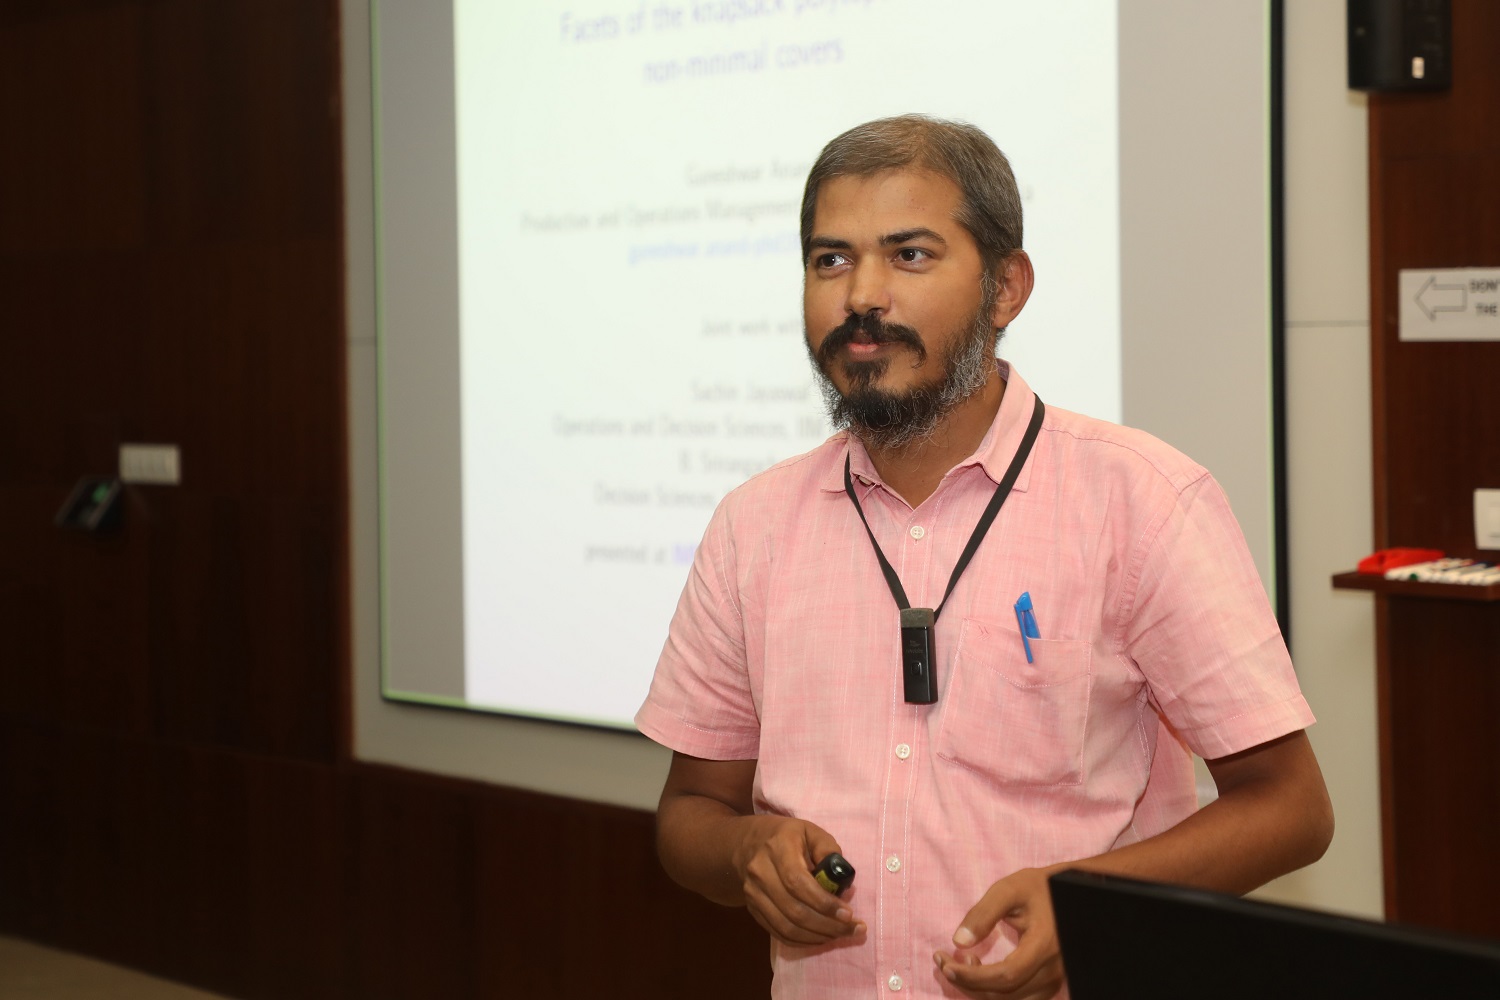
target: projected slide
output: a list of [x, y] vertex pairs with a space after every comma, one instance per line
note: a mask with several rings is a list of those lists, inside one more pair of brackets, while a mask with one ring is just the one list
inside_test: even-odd
[[1053, 404], [1116, 420], [1120, 417], [1116, 43], [1113, 2], [1039, 3], [1002, 0], [590, 0], [517, 4], [458, 0], [454, 9], [463, 585], [462, 702], [474, 707], [625, 728], [642, 699], [697, 541], [718, 499], [748, 476], [819, 443], [830, 433], [803, 346], [798, 208], [806, 170], [824, 142], [860, 121], [912, 110], [974, 122], [992, 135], [1010, 157], [1022, 190], [1038, 289], [1001, 349]]

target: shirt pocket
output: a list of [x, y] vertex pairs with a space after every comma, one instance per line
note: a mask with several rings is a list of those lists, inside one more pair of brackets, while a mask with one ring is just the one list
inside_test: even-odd
[[1083, 782], [1083, 764], [1092, 682], [1091, 645], [1088, 641], [1028, 639], [1034, 662], [1028, 662], [1020, 633], [1015, 628], [971, 618], [964, 620], [955, 652], [936, 745], [938, 757], [1004, 785], [1077, 785]]

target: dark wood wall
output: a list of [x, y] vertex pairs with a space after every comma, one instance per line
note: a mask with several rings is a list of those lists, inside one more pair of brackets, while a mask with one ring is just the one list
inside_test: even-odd
[[[1471, 493], [1475, 487], [1500, 487], [1500, 342], [1466, 343], [1400, 342], [1398, 325], [1397, 273], [1404, 268], [1500, 267], [1500, 5], [1490, 0], [1452, 0], [1453, 82], [1450, 90], [1432, 93], [1372, 95], [1369, 102], [1370, 171], [1371, 311], [1376, 545], [1438, 547], [1454, 555], [1476, 555]], [[1495, 848], [1500, 819], [1500, 602], [1387, 595], [1376, 597], [1387, 913], [1399, 919], [1500, 937], [1500, 854]]]
[[[669, 885], [654, 860], [650, 815], [360, 764], [348, 756], [349, 625], [339, 66], [337, 0], [8, 0], [0, 9], [0, 930], [246, 998], [764, 997], [769, 981], [764, 938], [743, 913], [719, 910]], [[97, 538], [56, 529], [51, 519], [80, 475], [114, 473], [121, 442], [174, 442], [182, 448], [182, 485], [127, 488], [121, 529]]]

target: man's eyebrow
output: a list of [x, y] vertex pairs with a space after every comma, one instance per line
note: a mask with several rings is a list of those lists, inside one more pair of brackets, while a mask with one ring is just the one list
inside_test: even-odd
[[[926, 240], [942, 246], [948, 246], [947, 240], [938, 233], [925, 227], [916, 227], [884, 235], [879, 239], [882, 246], [895, 246], [915, 240]], [[852, 248], [852, 243], [840, 238], [824, 235], [815, 235], [810, 238], [808, 243], [809, 249], [848, 250]]]
[[918, 227], [887, 234], [881, 238], [881, 244], [887, 246], [899, 245], [915, 240], [925, 240], [937, 243], [942, 246], [947, 246], [947, 241], [939, 233], [924, 227]]

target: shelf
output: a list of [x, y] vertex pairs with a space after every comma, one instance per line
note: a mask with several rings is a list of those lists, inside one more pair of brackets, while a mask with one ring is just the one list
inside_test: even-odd
[[1478, 602], [1500, 602], [1500, 582], [1486, 586], [1387, 580], [1382, 576], [1351, 571], [1337, 574], [1332, 577], [1332, 584], [1335, 589], [1362, 590], [1390, 596], [1411, 597]]

